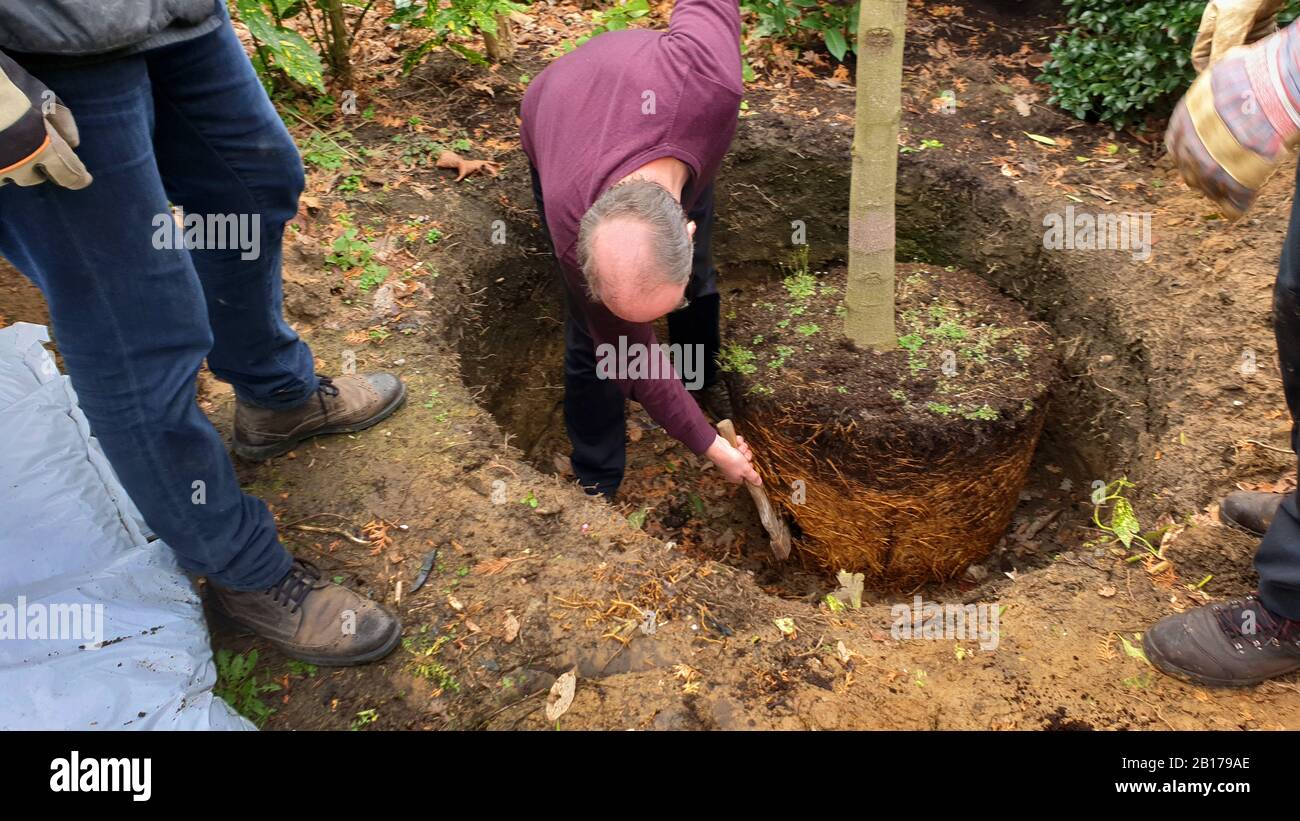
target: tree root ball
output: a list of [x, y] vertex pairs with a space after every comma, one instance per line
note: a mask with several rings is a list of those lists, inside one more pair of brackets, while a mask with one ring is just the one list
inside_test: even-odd
[[861, 571], [875, 589], [909, 589], [925, 583], [950, 580], [991, 552], [1010, 524], [1044, 422], [1047, 396], [1058, 366], [1050, 330], [980, 278], [966, 272], [925, 265], [900, 265], [895, 279], [899, 348], [879, 353], [859, 348], [841, 335], [845, 270], [810, 271], [805, 254], [765, 281], [741, 287], [731, 303], [720, 362], [736, 409], [737, 425], [754, 449], [756, 463], [772, 498], [798, 526], [796, 553], [804, 563], [826, 572]]

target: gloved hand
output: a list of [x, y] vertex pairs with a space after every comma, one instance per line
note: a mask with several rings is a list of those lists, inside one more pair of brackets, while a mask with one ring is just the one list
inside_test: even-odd
[[1191, 55], [1194, 68], [1199, 73], [1222, 58], [1232, 47], [1252, 43], [1276, 31], [1276, 16], [1286, 0], [1212, 0], [1205, 9]]
[[1196, 79], [1175, 109], [1166, 134], [1167, 147], [1185, 181], [1214, 201], [1231, 221], [1241, 216], [1253, 203], [1261, 187], [1300, 139], [1300, 21], [1253, 44], [1231, 49]]
[[92, 183], [92, 177], [73, 150], [79, 143], [78, 131], [71, 113], [54, 94], [11, 59], [0, 52], [0, 186], [9, 181], [21, 186], [32, 186], [48, 181], [68, 189], [81, 189]]

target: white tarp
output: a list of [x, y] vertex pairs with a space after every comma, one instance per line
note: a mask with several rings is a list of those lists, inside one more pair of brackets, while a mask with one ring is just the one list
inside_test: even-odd
[[253, 729], [211, 691], [217, 676], [199, 598], [164, 542], [148, 540], [149, 532], [90, 433], [70, 383], [41, 344], [49, 339], [44, 327], [21, 322], [0, 330], [0, 729]]

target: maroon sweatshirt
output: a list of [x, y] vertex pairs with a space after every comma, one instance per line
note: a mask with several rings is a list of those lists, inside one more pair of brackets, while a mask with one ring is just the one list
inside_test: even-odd
[[[686, 194], [692, 197], [714, 180], [734, 134], [743, 88], [739, 46], [740, 26], [738, 0], [677, 0], [668, 31], [630, 30], [603, 33], [552, 63], [531, 82], [521, 106], [521, 145], [539, 174], [551, 238], [574, 303], [584, 307], [586, 325], [597, 349], [603, 344], [651, 345], [657, 342], [652, 324], [626, 322], [586, 295], [576, 249], [580, 219], [601, 194], [636, 169], [656, 159], [673, 156], [692, 170]], [[679, 379], [673, 378], [618, 379], [623, 394], [639, 402], [666, 431], [700, 456], [711, 445], [717, 435]]]

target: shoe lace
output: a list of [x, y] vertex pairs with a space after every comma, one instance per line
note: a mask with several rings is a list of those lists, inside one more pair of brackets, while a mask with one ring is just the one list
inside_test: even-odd
[[321, 573], [314, 565], [302, 560], [295, 560], [294, 564], [278, 582], [268, 590], [272, 600], [290, 608], [290, 613], [297, 613], [317, 581], [321, 578]]
[[326, 397], [338, 397], [340, 390], [334, 383], [331, 377], [317, 373], [318, 383], [316, 394], [323, 413], [328, 416], [328, 406], [326, 402]]
[[1255, 595], [1231, 601], [1214, 607], [1214, 614], [1220, 627], [1228, 638], [1238, 646], [1243, 639], [1260, 649], [1266, 644], [1295, 643], [1300, 646], [1300, 621], [1287, 619], [1271, 613]]

